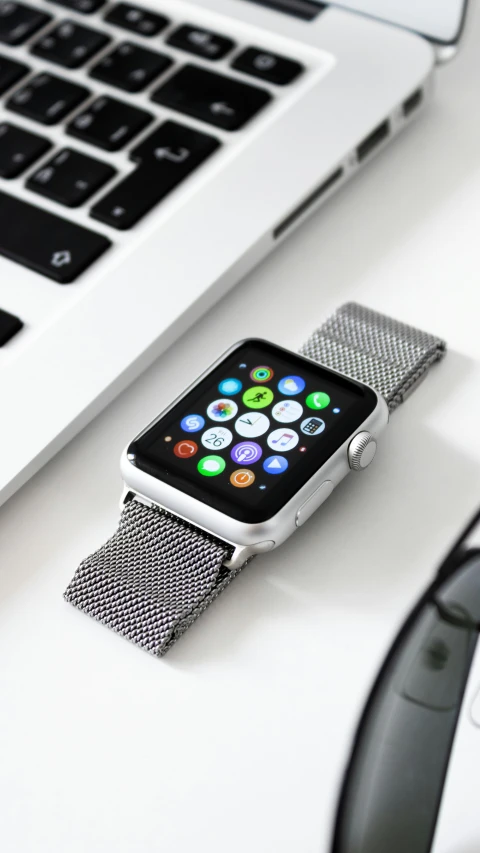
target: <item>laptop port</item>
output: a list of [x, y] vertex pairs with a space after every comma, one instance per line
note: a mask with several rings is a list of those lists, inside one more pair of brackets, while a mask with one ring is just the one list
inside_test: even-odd
[[357, 148], [357, 158], [358, 162], [362, 161], [379, 145], [386, 139], [390, 131], [390, 124], [388, 120], [386, 120], [367, 136]]
[[295, 223], [296, 220], [305, 212], [338, 181], [343, 177], [343, 168], [339, 168], [333, 173], [309, 196], [293, 211], [274, 229], [273, 234], [274, 239], [278, 238]]
[[414, 111], [420, 106], [423, 100], [423, 89], [418, 89], [408, 98], [406, 99], [402, 105], [402, 109], [403, 115], [406, 118]]

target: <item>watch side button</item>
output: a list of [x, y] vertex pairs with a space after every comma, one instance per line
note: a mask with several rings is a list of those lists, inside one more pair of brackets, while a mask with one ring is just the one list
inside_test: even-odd
[[271, 540], [268, 540], [257, 543], [253, 546], [256, 554], [266, 553], [271, 550], [275, 547], [275, 541]]
[[320, 486], [304, 503], [297, 512], [296, 517], [296, 527], [301, 527], [332, 493], [334, 486], [333, 482], [329, 480], [323, 482]]

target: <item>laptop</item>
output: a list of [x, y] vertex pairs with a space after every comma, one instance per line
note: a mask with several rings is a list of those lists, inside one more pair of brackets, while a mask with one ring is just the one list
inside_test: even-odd
[[454, 53], [464, 22], [465, 0], [354, 0], [328, 5], [312, 0], [140, 0], [126, 3], [101, 0], [0, 0], [0, 445], [0, 503], [4, 501], [65, 444], [181, 334], [418, 115], [428, 102], [435, 63]]

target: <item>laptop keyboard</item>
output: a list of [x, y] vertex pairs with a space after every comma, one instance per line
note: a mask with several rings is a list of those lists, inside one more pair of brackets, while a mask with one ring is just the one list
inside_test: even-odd
[[[275, 87], [292, 83], [304, 69], [298, 61], [252, 46], [237, 44], [228, 34], [209, 31], [190, 22], [174, 21], [158, 12], [128, 3], [107, 3], [103, 0], [47, 0], [52, 14], [31, 4], [0, 0], [0, 96], [10, 116], [0, 123], [0, 254], [61, 284], [73, 282], [115, 242], [95, 232], [95, 220], [118, 232], [131, 229], [209, 158], [215, 154], [226, 140], [222, 132], [217, 139], [214, 128], [230, 134], [243, 128], [275, 99]], [[108, 163], [108, 152], [125, 151], [134, 170], [125, 175]], [[91, 230], [68, 219], [68, 210], [90, 204]], [[20, 178], [33, 201], [15, 198], [8, 193], [8, 181]], [[15, 124], [15, 113], [38, 125], [39, 132]], [[58, 215], [40, 208], [42, 196], [58, 204]], [[140, 105], [122, 100], [121, 92], [144, 94]], [[49, 137], [49, 128], [62, 126], [64, 145]], [[182, 123], [182, 116], [192, 117], [205, 126], [205, 132]], [[91, 147], [91, 155], [75, 149], [74, 138]], [[105, 84], [105, 93], [89, 87], [88, 79]], [[26, 51], [38, 60], [30, 67]], [[0, 334], [0, 347], [12, 336]], [[17, 331], [22, 325], [20, 320], [8, 327]], [[22, 46], [21, 56], [16, 56], [15, 48]], [[204, 64], [195, 64], [195, 57], [200, 57]], [[175, 113], [165, 115], [162, 106]], [[214, 66], [223, 59], [221, 71]], [[67, 10], [81, 16], [74, 19]]]

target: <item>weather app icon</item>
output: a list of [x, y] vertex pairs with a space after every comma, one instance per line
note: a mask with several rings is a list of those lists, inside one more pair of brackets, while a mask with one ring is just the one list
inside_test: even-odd
[[302, 377], [298, 376], [288, 376], [281, 379], [278, 384], [278, 389], [282, 395], [293, 396], [299, 394], [304, 390], [306, 384]]

